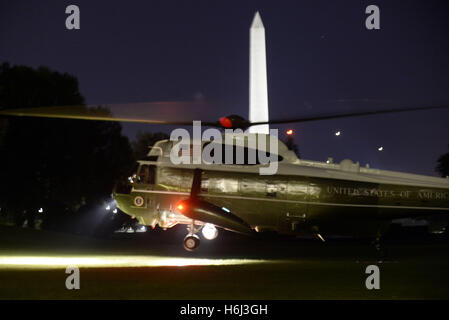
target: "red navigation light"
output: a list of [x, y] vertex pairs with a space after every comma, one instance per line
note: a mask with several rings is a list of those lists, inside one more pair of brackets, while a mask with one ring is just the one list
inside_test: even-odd
[[219, 119], [219, 121], [222, 127], [227, 128], [232, 128], [232, 122], [229, 118], [225, 117], [223, 117]]
[[291, 129], [290, 129], [286, 131], [286, 133], [289, 137], [290, 136], [295, 132]]

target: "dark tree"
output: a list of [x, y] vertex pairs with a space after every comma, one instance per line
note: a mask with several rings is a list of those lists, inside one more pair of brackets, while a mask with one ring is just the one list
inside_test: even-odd
[[[26, 213], [28, 219], [40, 208], [44, 208], [47, 226], [60, 229], [82, 205], [99, 203], [109, 197], [116, 181], [125, 177], [133, 161], [131, 148], [128, 139], [121, 134], [121, 127], [119, 123], [62, 119], [30, 118], [9, 118], [0, 119], [0, 149], [1, 153], [0, 174], [0, 201], [7, 206], [8, 210], [15, 212], [17, 221], [23, 220]], [[0, 108], [26, 108], [44, 106], [83, 105], [84, 99], [78, 89], [78, 83], [76, 78], [66, 73], [62, 74], [43, 67], [35, 69], [23, 66], [14, 66], [4, 63], [0, 68]]]
[[40, 67], [35, 70], [26, 66], [11, 66], [7, 63], [3, 63], [0, 67], [0, 107], [5, 108], [22, 108], [42, 106], [73, 105], [80, 105], [84, 104], [84, 99], [78, 89], [78, 82], [76, 78], [66, 73], [62, 74], [51, 70], [45, 67]]
[[440, 173], [442, 177], [446, 177], [449, 176], [449, 153], [447, 153], [443, 155], [438, 159], [438, 164], [436, 168], [436, 171]]

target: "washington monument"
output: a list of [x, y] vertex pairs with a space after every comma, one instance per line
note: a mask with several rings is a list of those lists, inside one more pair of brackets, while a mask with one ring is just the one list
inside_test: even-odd
[[[269, 121], [268, 106], [267, 75], [266, 58], [265, 31], [259, 12], [256, 12], [250, 28], [250, 85], [249, 118], [250, 123], [251, 122]], [[269, 125], [250, 126], [249, 133], [262, 133], [269, 134]]]

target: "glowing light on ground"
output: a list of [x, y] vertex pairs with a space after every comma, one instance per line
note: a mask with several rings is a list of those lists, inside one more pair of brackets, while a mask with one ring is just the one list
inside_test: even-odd
[[252, 264], [265, 262], [262, 260], [240, 259], [210, 259], [194, 258], [172, 257], [150, 256], [0, 256], [0, 269], [13, 269], [30, 268], [53, 269], [64, 268], [68, 266], [75, 266], [89, 268], [102, 268], [125, 267], [158, 267], [171, 266], [175, 267], [194, 266], [234, 265]]

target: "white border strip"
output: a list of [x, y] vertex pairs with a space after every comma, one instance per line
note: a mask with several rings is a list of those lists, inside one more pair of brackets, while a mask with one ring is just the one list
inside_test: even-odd
[[[400, 209], [423, 210], [438, 210], [449, 211], [449, 208], [441, 207], [427, 207], [405, 206], [374, 205], [354, 204], [333, 203], [319, 202], [312, 202], [292, 200], [280, 199], [259, 198], [255, 197], [247, 197], [227, 195], [201, 194], [199, 195], [208, 198], [206, 197], [224, 198], [245, 200], [262, 201], [293, 203], [303, 204], [310, 205], [335, 206], [348, 207], [372, 207], [379, 208]], [[156, 194], [160, 194], [181, 195], [188, 196], [191, 194], [187, 192], [161, 191], [151, 190], [143, 190], [133, 189], [132, 192], [138, 192]]]

